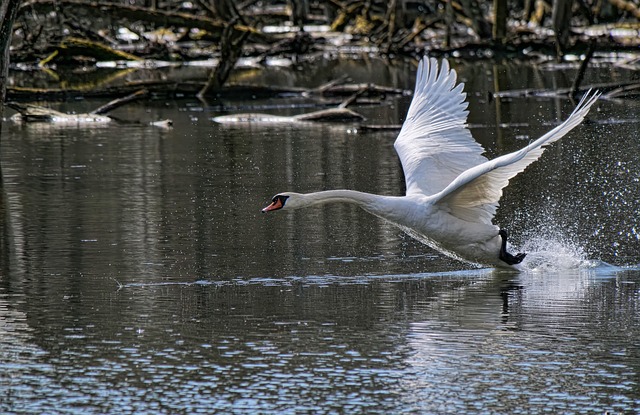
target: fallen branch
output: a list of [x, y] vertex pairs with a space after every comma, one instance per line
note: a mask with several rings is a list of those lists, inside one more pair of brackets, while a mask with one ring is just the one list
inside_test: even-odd
[[[47, 88], [7, 87], [7, 96], [12, 100], [50, 100], [54, 99], [89, 98], [117, 97], [133, 93], [141, 89], [145, 89], [155, 96], [170, 97], [194, 97], [202, 88], [202, 82], [189, 82], [159, 81], [153, 80], [151, 81], [135, 81], [124, 84], [92, 89], [82, 88]], [[229, 97], [239, 98], [244, 97], [270, 98], [285, 95], [294, 95], [307, 96], [313, 91], [306, 88], [294, 87], [236, 84], [230, 84], [222, 88], [208, 91], [208, 96]], [[378, 95], [409, 95], [410, 91], [396, 88], [377, 85], [360, 83], [361, 84], [334, 85], [323, 90], [322, 96], [350, 96], [359, 92], [364, 88], [367, 96]]]
[[243, 113], [220, 116], [213, 118], [214, 122], [222, 124], [277, 124], [307, 122], [359, 122], [365, 119], [362, 115], [354, 111], [344, 108], [331, 108], [293, 116], [280, 116], [271, 114], [255, 113]]
[[89, 113], [73, 114], [69, 114], [54, 110], [50, 108], [40, 106], [31, 104], [20, 104], [13, 102], [8, 102], [6, 105], [18, 112], [17, 116], [12, 117], [13, 120], [25, 122], [50, 122], [60, 124], [78, 124], [101, 123], [107, 123], [111, 121], [111, 118], [107, 116]]
[[145, 90], [141, 90], [122, 98], [116, 99], [88, 113], [73, 114], [69, 114], [38, 105], [28, 104], [21, 104], [14, 102], [8, 102], [6, 105], [18, 112], [19, 116], [13, 119], [25, 122], [49, 122], [61, 124], [107, 123], [113, 120], [104, 114], [124, 105], [147, 95], [149, 93]]
[[338, 107], [339, 108], [345, 108], [352, 104], [369, 89], [369, 85], [368, 84], [364, 87], [363, 87], [350, 96], [341, 103]]
[[640, 83], [635, 83], [633, 84], [627, 85], [617, 88], [611, 90], [603, 95], [603, 98], [610, 99], [623, 97], [636, 96], [640, 95]]
[[[572, 88], [540, 89], [535, 89], [525, 89], [500, 91], [493, 93], [493, 98], [513, 98], [536, 97], [566, 97], [572, 95]], [[638, 85], [638, 81], [627, 81], [624, 82], [592, 84], [581, 88], [577, 92], [578, 94], [586, 92], [589, 89], [595, 89], [603, 91], [603, 97], [607, 97], [608, 93], [616, 91], [622, 92], [626, 87], [631, 90], [635, 89], [628, 86]]]
[[640, 9], [637, 5], [630, 1], [620, 0], [609, 0], [609, 3], [614, 6], [621, 10], [625, 11], [633, 15], [635, 18], [640, 19]]
[[[48, 13], [64, 8], [74, 9], [81, 8], [103, 18], [105, 14], [135, 22], [142, 21], [165, 26], [172, 26], [201, 29], [219, 35], [228, 24], [227, 22], [209, 17], [180, 12], [160, 10], [109, 2], [100, 2], [80, 0], [31, 0], [23, 3], [20, 8], [19, 13], [35, 11], [39, 13]], [[234, 25], [234, 30], [249, 33], [267, 41], [269, 36], [252, 27], [244, 25]]]
[[310, 90], [307, 93], [307, 95], [320, 95], [324, 94], [324, 92], [336, 86], [344, 83], [349, 78], [345, 75], [344, 75], [340, 77], [340, 78], [332, 80], [328, 82]]
[[332, 108], [294, 116], [297, 121], [308, 121], [337, 122], [346, 122], [361, 121], [365, 119], [365, 117], [354, 111], [344, 108], [339, 107], [337, 108]]
[[69, 37], [62, 41], [57, 49], [37, 64], [42, 67], [55, 59], [63, 58], [68, 59], [79, 55], [91, 57], [101, 61], [118, 60], [141, 60], [141, 58], [123, 51], [117, 50], [103, 44], [85, 39], [74, 37]]
[[357, 84], [336, 85], [326, 89], [323, 93], [323, 95], [352, 95], [364, 89], [368, 95], [383, 95], [387, 94], [396, 95], [407, 95], [412, 92], [397, 88], [365, 83], [359, 83]]
[[373, 124], [363, 124], [358, 127], [358, 131], [369, 132], [382, 132], [389, 131], [396, 132], [402, 129], [402, 124], [377, 125]]
[[98, 114], [100, 115], [105, 114], [115, 109], [128, 103], [139, 99], [148, 95], [148, 90], [139, 90], [127, 96], [113, 100], [106, 104], [92, 111], [91, 110], [91, 114]]

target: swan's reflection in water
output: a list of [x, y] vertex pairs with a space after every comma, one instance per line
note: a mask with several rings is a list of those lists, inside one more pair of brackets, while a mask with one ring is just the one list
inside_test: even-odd
[[[503, 279], [499, 274], [494, 281], [450, 293], [451, 298], [426, 311], [425, 320], [410, 323], [409, 343], [413, 351], [407, 359], [413, 376], [405, 377], [407, 390], [423, 390], [423, 395], [406, 394], [407, 404], [424, 412], [468, 412], [472, 411], [510, 413], [542, 413], [551, 408], [560, 412], [617, 411], [627, 413], [638, 411], [637, 384], [632, 378], [637, 375], [638, 341], [629, 339], [640, 332], [637, 317], [640, 307], [637, 287], [638, 279], [637, 270], [628, 271], [602, 264], [581, 269], [568, 269], [555, 273], [523, 273]], [[500, 292], [502, 299], [495, 295], [496, 290]]]

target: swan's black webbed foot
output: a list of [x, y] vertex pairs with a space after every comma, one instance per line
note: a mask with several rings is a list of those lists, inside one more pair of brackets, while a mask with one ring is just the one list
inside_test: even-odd
[[502, 229], [499, 231], [499, 235], [502, 239], [501, 248], [499, 254], [499, 259], [505, 262], [510, 265], [518, 264], [522, 262], [526, 255], [526, 253], [520, 253], [513, 255], [507, 252], [506, 248], [508, 235], [507, 231]]

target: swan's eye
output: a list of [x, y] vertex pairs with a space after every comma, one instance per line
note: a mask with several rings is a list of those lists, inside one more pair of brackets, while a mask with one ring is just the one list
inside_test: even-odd
[[275, 197], [273, 201], [275, 202], [276, 200], [280, 202], [283, 207], [288, 198], [288, 196], [279, 195]]

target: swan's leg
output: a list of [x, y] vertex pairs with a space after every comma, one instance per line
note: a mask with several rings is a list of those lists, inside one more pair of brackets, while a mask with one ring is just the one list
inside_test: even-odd
[[504, 230], [502, 228], [499, 232], [500, 237], [502, 238], [502, 242], [501, 247], [499, 254], [499, 259], [505, 262], [510, 265], [521, 263], [525, 257], [527, 253], [519, 253], [515, 255], [508, 253], [506, 249], [508, 233]]

